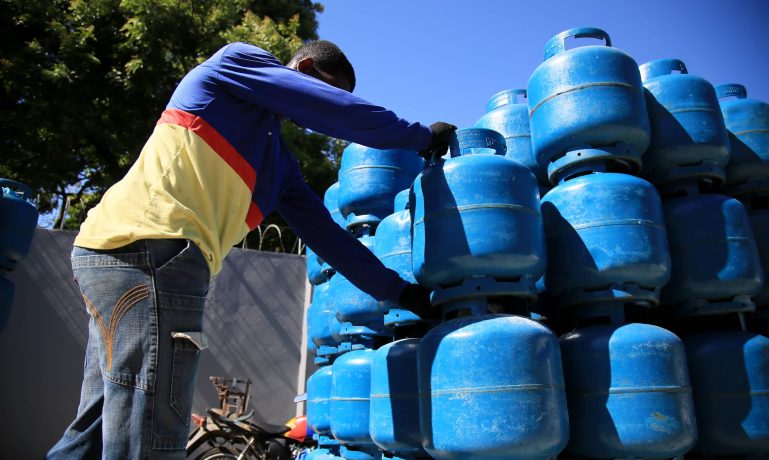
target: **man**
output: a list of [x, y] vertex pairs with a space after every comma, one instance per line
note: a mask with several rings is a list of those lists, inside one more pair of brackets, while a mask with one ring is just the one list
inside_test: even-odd
[[383, 266], [364, 246], [334, 223], [318, 196], [305, 184], [296, 160], [279, 137], [281, 115], [312, 130], [377, 148], [401, 148], [427, 152], [444, 149], [454, 126], [442, 122], [427, 126], [402, 120], [392, 112], [350, 95], [355, 85], [355, 72], [343, 53], [332, 42], [315, 41], [301, 48], [286, 67], [265, 50], [243, 43], [228, 44], [182, 79], [139, 157], [126, 176], [107, 191], [99, 205], [90, 211], [74, 244], [72, 267], [90, 316], [88, 345], [78, 414], [59, 442], [48, 452], [48, 458], [184, 458], [199, 351], [207, 346], [202, 330], [204, 304], [210, 278], [220, 271], [227, 251], [275, 209], [313, 250], [357, 286], [377, 299], [393, 301], [407, 307], [422, 308], [428, 302], [426, 290], [408, 283]]

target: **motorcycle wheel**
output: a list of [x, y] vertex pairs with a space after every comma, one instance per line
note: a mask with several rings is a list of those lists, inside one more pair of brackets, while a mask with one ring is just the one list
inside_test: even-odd
[[219, 446], [211, 449], [199, 455], [196, 460], [237, 460], [240, 453], [236, 450], [226, 446]]

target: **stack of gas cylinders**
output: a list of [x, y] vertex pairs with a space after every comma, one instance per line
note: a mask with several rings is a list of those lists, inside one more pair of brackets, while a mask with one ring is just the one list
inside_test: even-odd
[[38, 213], [33, 201], [33, 190], [28, 186], [12, 180], [0, 178], [0, 331], [2, 331], [9, 317], [15, 292], [15, 285], [5, 276], [17, 267], [18, 262], [29, 253], [38, 218]]
[[[395, 341], [397, 326], [407, 326], [418, 322], [419, 318], [412, 313], [378, 301], [360, 290], [307, 248], [308, 279], [314, 285], [312, 300], [307, 312], [308, 343], [320, 368], [307, 380], [307, 422], [315, 432], [319, 448], [310, 453], [310, 458], [337, 458], [360, 459], [379, 458], [381, 449], [393, 452], [402, 448], [411, 449], [420, 446], [417, 409], [415, 340]], [[413, 282], [411, 263], [410, 217], [408, 211], [408, 189], [416, 177], [424, 168], [424, 162], [415, 152], [399, 150], [378, 150], [351, 143], [344, 151], [338, 181], [326, 191], [324, 201], [334, 220], [404, 278]], [[402, 399], [409, 413], [394, 412], [405, 420], [393, 421], [388, 372], [398, 381], [392, 385], [403, 389]], [[390, 355], [395, 356], [398, 369], [393, 370]], [[370, 405], [378, 407], [382, 414], [373, 414]], [[405, 433], [411, 442], [407, 443], [400, 438]]]
[[[545, 46], [545, 61], [534, 70], [526, 88], [494, 94], [475, 127], [458, 130], [447, 155], [423, 162], [415, 152], [371, 149], [353, 143], [344, 152], [338, 180], [326, 193], [325, 203], [335, 220], [403, 278], [429, 288], [436, 314], [427, 319], [367, 296], [307, 249], [308, 276], [315, 289], [308, 313], [308, 342], [319, 368], [307, 381], [307, 417], [320, 445], [309, 458], [482, 460], [576, 458], [597, 459], [671, 459], [690, 453], [705, 458], [769, 454], [769, 296], [763, 273], [769, 273], [769, 104], [749, 99], [743, 86], [732, 84], [715, 87], [674, 58], [639, 65], [627, 54], [611, 46], [610, 36], [598, 28], [576, 28], [556, 35]], [[596, 38], [603, 44], [566, 48], [566, 40]]]

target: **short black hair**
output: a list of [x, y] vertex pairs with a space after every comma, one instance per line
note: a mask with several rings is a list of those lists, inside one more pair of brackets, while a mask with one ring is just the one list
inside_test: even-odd
[[324, 40], [315, 40], [305, 44], [294, 54], [289, 63], [290, 65], [308, 57], [313, 59], [314, 66], [319, 70], [330, 75], [342, 76], [350, 82], [352, 91], [356, 83], [355, 73], [353, 67], [345, 55], [338, 46], [331, 42]]

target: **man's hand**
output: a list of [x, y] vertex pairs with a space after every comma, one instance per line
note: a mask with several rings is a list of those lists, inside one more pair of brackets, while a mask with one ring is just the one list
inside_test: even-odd
[[442, 157], [447, 151], [451, 135], [456, 131], [457, 127], [451, 124], [443, 122], [436, 122], [429, 126], [432, 132], [432, 139], [427, 148], [419, 152], [419, 155], [428, 161], [433, 157]]
[[430, 299], [430, 290], [418, 284], [408, 284], [403, 290], [398, 299], [398, 304], [402, 307], [416, 314], [424, 320], [430, 319], [434, 319], [440, 316], [440, 309], [431, 306]]

